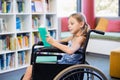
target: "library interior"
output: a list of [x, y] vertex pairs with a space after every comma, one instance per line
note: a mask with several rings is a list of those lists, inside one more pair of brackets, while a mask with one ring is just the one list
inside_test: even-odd
[[[68, 31], [70, 31], [69, 27], [70, 25], [69, 16], [74, 13], [82, 13], [87, 18], [85, 19], [90, 27], [91, 32], [90, 33], [89, 37], [88, 44], [85, 49], [85, 52], [83, 49], [83, 51], [85, 55], [85, 60], [87, 60], [87, 63], [85, 67], [89, 65], [89, 67], [93, 66], [92, 69], [95, 68], [99, 69], [98, 72], [100, 71], [108, 80], [120, 80], [120, 66], [119, 62], [120, 54], [120, 6], [120, 0], [0, 0], [0, 80], [22, 80], [21, 78], [23, 77], [25, 73], [28, 66], [32, 64], [35, 64], [33, 58], [40, 53], [41, 48], [48, 48], [50, 47], [55, 48], [45, 39], [49, 36], [50, 36], [55, 40], [59, 40], [73, 35]], [[43, 51], [41, 54], [46, 55], [51, 55], [49, 56], [37, 57], [35, 61], [43, 64], [47, 64], [51, 63], [51, 65], [57, 64], [55, 61], [59, 58], [52, 55], [59, 55], [63, 56], [64, 54], [65, 53], [51, 52], [46, 51], [48, 52]], [[63, 78], [59, 79], [56, 78], [52, 80], [64, 80]], [[105, 34], [104, 35], [96, 34], [97, 33]], [[79, 79], [82, 80], [86, 80], [85, 76], [84, 79]], [[103, 78], [99, 80], [107, 80]], [[54, 48], [49, 51], [54, 51]], [[38, 80], [35, 78], [33, 78], [33, 80]], [[35, 44], [41, 44], [37, 46]], [[57, 76], [58, 72], [54, 77]], [[76, 80], [80, 80], [76, 78], [75, 79]], [[50, 67], [52, 66], [48, 66], [48, 68]], [[56, 69], [57, 71], [57, 67], [55, 67]], [[68, 68], [70, 67], [66, 67], [66, 69]], [[70, 80], [69, 79], [65, 79], [66, 80]], [[75, 80], [74, 79], [70, 79], [71, 80]], [[93, 34], [92, 32], [93, 29]], [[37, 69], [32, 69], [35, 70]], [[45, 69], [48, 70], [50, 69]], [[73, 73], [72, 71], [71, 74]], [[33, 76], [36, 74], [32, 75]]]

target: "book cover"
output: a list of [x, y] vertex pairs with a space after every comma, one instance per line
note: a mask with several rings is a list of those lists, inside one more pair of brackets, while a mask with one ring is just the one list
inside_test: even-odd
[[16, 30], [19, 31], [21, 30], [21, 19], [18, 17], [16, 17]]
[[25, 64], [28, 64], [29, 62], [29, 52], [27, 50], [25, 53]]
[[18, 11], [19, 13], [23, 12], [23, 11], [24, 7], [23, 9], [24, 5], [24, 2], [20, 1], [17, 2], [18, 7]]
[[47, 29], [44, 27], [39, 27], [38, 30], [42, 41], [45, 47], [47, 47], [52, 46], [46, 41], [46, 37], [48, 36], [46, 36], [48, 33]]
[[2, 44], [1, 46], [2, 42], [2, 39], [0, 39], [0, 51], [2, 51]]
[[0, 13], [2, 13], [2, 0], [0, 0]]
[[1, 69], [0, 70], [4, 70], [5, 68], [4, 60], [5, 62], [4, 57], [4, 55], [0, 55], [0, 63], [1, 61], [0, 66]]
[[32, 12], [33, 12], [37, 11], [35, 9], [35, 4], [32, 0], [31, 6], [32, 10]]
[[43, 12], [43, 3], [40, 1], [34, 1], [35, 5], [35, 8], [36, 12]]
[[11, 2], [7, 2], [6, 7], [6, 9], [7, 13], [10, 13], [11, 9]]
[[4, 29], [3, 28], [3, 20], [4, 19], [0, 18], [0, 33], [2, 33]]
[[10, 36], [6, 36], [6, 49], [9, 50], [10, 50]]
[[2, 12], [4, 13], [8, 12], [6, 10], [7, 2], [5, 0], [2, 4]]
[[16, 42], [17, 39], [13, 37], [11, 37], [10, 40], [10, 50], [16, 50], [17, 40]]

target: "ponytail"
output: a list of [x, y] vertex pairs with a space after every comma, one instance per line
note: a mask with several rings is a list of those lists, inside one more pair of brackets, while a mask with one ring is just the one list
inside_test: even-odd
[[90, 28], [88, 24], [85, 22], [83, 27], [82, 30], [82, 36], [86, 36]]

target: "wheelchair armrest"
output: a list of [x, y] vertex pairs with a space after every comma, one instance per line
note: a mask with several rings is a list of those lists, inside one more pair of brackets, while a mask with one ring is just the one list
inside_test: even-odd
[[[41, 42], [40, 40], [37, 44], [39, 47], [39, 45], [42, 46], [43, 44], [42, 40]], [[67, 42], [62, 42], [61, 44], [67, 45], [69, 43]]]
[[106, 33], [104, 32], [99, 30], [91, 29], [90, 32], [92, 32], [103, 35]]
[[54, 54], [37, 54], [37, 56], [57, 56], [57, 60], [61, 59], [62, 55]]
[[[37, 52], [54, 52], [61, 53], [65, 53], [65, 52], [57, 48], [53, 47], [42, 47], [38, 49]], [[80, 49], [75, 52], [76, 53], [82, 53], [83, 51], [84, 50]]]

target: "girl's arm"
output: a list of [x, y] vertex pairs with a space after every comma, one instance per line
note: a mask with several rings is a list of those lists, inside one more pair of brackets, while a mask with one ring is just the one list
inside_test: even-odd
[[58, 41], [58, 42], [62, 43], [60, 42], [67, 42], [72, 39], [72, 36], [65, 38]]
[[65, 52], [65, 53], [72, 54], [78, 50], [84, 41], [85, 38], [83, 37], [79, 37], [75, 40], [73, 41], [71, 47], [69, 47], [66, 45], [61, 44], [59, 43], [51, 37], [49, 35], [47, 38], [48, 43], [49, 43], [53, 46]]

